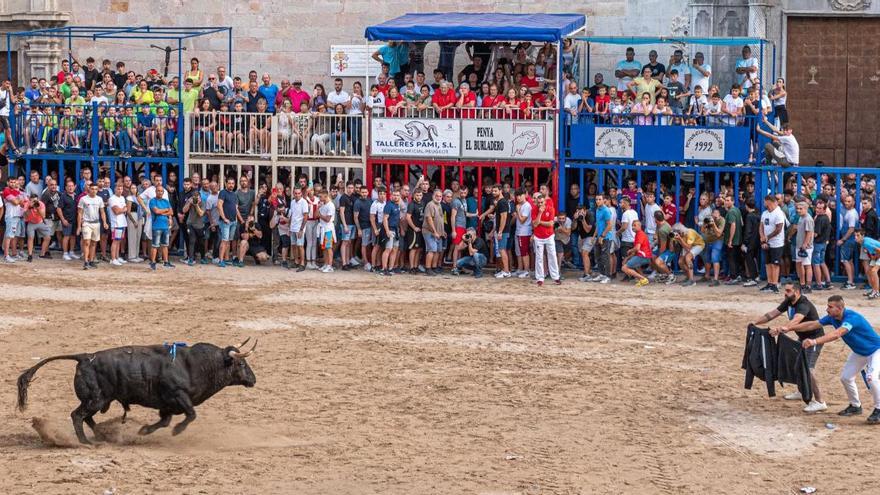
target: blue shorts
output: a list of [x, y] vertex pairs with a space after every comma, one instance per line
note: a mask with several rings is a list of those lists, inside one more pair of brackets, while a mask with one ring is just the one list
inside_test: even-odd
[[500, 238], [496, 237], [495, 238], [494, 248], [495, 256], [500, 256], [500, 250], [509, 250], [509, 245], [510, 237], [509, 233], [503, 233]]
[[62, 226], [62, 235], [65, 236], [70, 236], [74, 235], [74, 230], [75, 228], [73, 224], [74, 223], [70, 223], [66, 226]]
[[361, 242], [362, 246], [369, 246], [373, 244], [374, 240], [374, 236], [373, 236], [371, 227], [365, 227], [361, 229]]
[[656, 255], [659, 259], [665, 263], [666, 265], [671, 266], [676, 258], [675, 253], [667, 250], [663, 252]]
[[301, 232], [297, 231], [295, 232], [291, 232], [291, 244], [296, 246], [301, 247], [305, 245], [305, 231]]
[[856, 242], [853, 240], [847, 240], [844, 244], [840, 246], [840, 261], [852, 261], [857, 255]]
[[425, 246], [426, 252], [430, 253], [434, 253], [441, 252], [441, 243], [439, 238], [430, 233], [424, 232], [423, 236], [425, 240]]
[[219, 223], [220, 229], [220, 241], [232, 241], [237, 231], [237, 221], [225, 222], [221, 220]]
[[341, 241], [350, 241], [355, 239], [356, 235], [356, 230], [354, 225], [348, 225], [347, 227], [340, 224], [340, 232], [341, 230], [340, 237]]
[[827, 244], [823, 243], [821, 244], [814, 244], [814, 248], [811, 261], [813, 266], [820, 265], [825, 263], [825, 255]]
[[723, 240], [720, 239], [711, 243], [707, 244], [706, 248], [703, 253], [703, 258], [705, 262], [716, 263], [720, 263], [722, 258], [723, 248]]
[[651, 261], [650, 259], [635, 255], [637, 256], [632, 257], [627, 261], [626, 266], [631, 269], [637, 269], [649, 265]]
[[169, 242], [169, 229], [153, 229], [152, 234], [152, 247], [156, 248], [168, 246]]

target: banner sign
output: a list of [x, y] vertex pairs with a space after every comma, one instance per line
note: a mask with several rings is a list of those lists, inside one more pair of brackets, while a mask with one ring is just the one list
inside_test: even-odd
[[550, 161], [554, 159], [555, 129], [553, 120], [466, 120], [462, 120], [462, 145], [461, 156], [465, 158], [499, 160], [525, 160]]
[[369, 68], [369, 75], [376, 75], [380, 73], [381, 69], [380, 64], [371, 58], [371, 54], [375, 51], [376, 47], [368, 47], [361, 44], [359, 45], [331, 45], [330, 54], [330, 72], [332, 77], [365, 77]]
[[460, 156], [461, 122], [457, 119], [385, 118], [371, 119], [371, 155], [382, 156], [422, 157], [458, 158]]
[[605, 158], [634, 158], [635, 145], [634, 142], [634, 129], [630, 127], [596, 127], [594, 142], [594, 156]]
[[725, 130], [717, 128], [686, 128], [684, 132], [684, 156], [685, 160], [706, 160], [723, 161], [725, 156]]

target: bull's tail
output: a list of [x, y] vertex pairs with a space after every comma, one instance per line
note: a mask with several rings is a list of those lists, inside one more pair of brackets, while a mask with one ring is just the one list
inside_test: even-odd
[[50, 362], [58, 360], [74, 360], [78, 362], [89, 359], [93, 356], [89, 354], [77, 354], [75, 355], [64, 355], [51, 357], [44, 359], [21, 374], [17, 380], [18, 392], [18, 398], [17, 407], [19, 411], [24, 411], [27, 406], [28, 387], [35, 374], [41, 367]]

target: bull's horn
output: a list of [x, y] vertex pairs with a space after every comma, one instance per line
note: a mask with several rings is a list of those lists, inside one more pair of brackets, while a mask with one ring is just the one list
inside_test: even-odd
[[250, 338], [249, 336], [247, 339], [237, 346], [237, 349], [241, 349], [242, 348], [249, 342]]
[[234, 350], [230, 350], [229, 352], [229, 356], [234, 359], [242, 359], [247, 357], [251, 355], [252, 351], [242, 352], [238, 352]]
[[256, 346], [257, 348], [258, 340], [257, 338], [255, 341], [255, 342], [250, 351], [247, 352], [251, 353], [255, 352]]

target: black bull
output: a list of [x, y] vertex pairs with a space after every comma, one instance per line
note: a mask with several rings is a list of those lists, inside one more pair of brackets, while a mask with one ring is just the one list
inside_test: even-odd
[[233, 385], [254, 386], [256, 379], [245, 359], [253, 352], [256, 345], [247, 352], [240, 352], [247, 340], [237, 347], [221, 348], [211, 344], [199, 343], [192, 346], [176, 348], [174, 356], [166, 346], [130, 346], [105, 350], [94, 353], [57, 356], [44, 359], [18, 377], [18, 408], [23, 411], [26, 407], [28, 387], [38, 369], [54, 360], [76, 360], [77, 364], [74, 385], [76, 394], [81, 403], [70, 415], [79, 442], [89, 444], [83, 429], [83, 421], [94, 431], [95, 423], [93, 417], [97, 412], [105, 413], [114, 400], [120, 402], [126, 412], [132, 404], [159, 410], [160, 420], [153, 424], [143, 426], [138, 433], [145, 435], [170, 424], [173, 414], [185, 414], [185, 419], [173, 427], [173, 435], [179, 434], [197, 417], [194, 408], [227, 386]]

